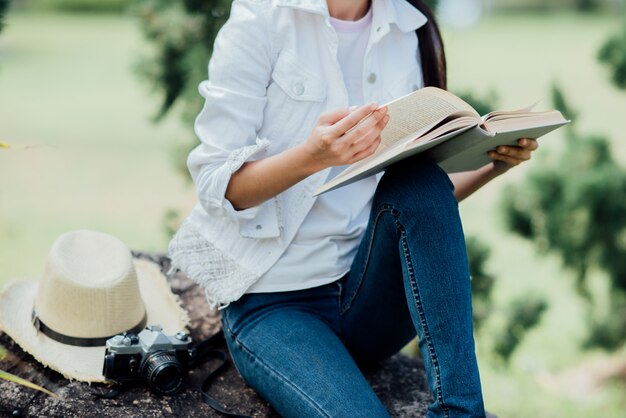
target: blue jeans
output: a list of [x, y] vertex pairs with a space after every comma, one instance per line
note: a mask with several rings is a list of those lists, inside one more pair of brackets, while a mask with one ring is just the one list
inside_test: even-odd
[[413, 158], [397, 164], [387, 170], [376, 191], [368, 226], [349, 273], [336, 282], [310, 289], [289, 292], [248, 294], [222, 311], [222, 322], [228, 346], [238, 370], [245, 380], [284, 417], [389, 417], [388, 413], [363, 376], [360, 368], [392, 356], [417, 335], [433, 399], [427, 417], [485, 417], [479, 374], [474, 349], [470, 281], [463, 233], [452, 185], [447, 175], [434, 163]]

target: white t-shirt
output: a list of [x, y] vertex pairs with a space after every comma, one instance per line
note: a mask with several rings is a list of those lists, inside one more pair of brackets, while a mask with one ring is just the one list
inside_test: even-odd
[[[319, 196], [288, 248], [272, 268], [247, 290], [247, 293], [290, 291], [311, 288], [335, 281], [349, 271], [352, 262], [367, 225], [373, 196], [377, 185], [377, 178], [373, 176]], [[337, 58], [342, 71], [351, 106], [363, 104], [363, 83], [364, 79], [363, 62], [371, 31], [372, 8], [364, 17], [356, 21], [343, 21], [331, 17], [330, 21], [338, 36], [338, 49]], [[329, 179], [335, 176], [346, 167], [331, 168]]]

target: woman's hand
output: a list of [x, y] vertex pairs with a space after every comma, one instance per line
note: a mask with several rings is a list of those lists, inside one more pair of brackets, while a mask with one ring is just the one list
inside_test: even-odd
[[378, 104], [369, 104], [353, 109], [343, 109], [326, 112], [321, 115], [317, 124], [306, 141], [303, 145], [316, 172], [332, 166], [339, 166], [354, 163], [373, 154], [376, 150], [381, 140], [380, 133], [389, 120], [386, 107], [378, 109]]
[[388, 121], [387, 108], [378, 109], [374, 103], [354, 109], [344, 109], [327, 112], [321, 115], [318, 123], [307, 140], [302, 144], [266, 158], [247, 162], [231, 176], [225, 195], [234, 207], [239, 210], [256, 206], [280, 193], [314, 173], [331, 166], [349, 164], [360, 160], [372, 154], [381, 142], [380, 133]]
[[520, 138], [517, 146], [498, 146], [495, 151], [488, 152], [489, 157], [494, 161], [493, 163], [495, 170], [502, 172], [508, 171], [511, 168], [531, 159], [533, 150], [534, 152], [538, 147], [538, 143], [535, 139], [529, 138]]
[[458, 201], [465, 199], [490, 181], [507, 171], [511, 168], [531, 159], [532, 152], [538, 148], [538, 144], [535, 139], [527, 138], [520, 138], [517, 146], [500, 146], [494, 151], [487, 153], [493, 162], [473, 171], [450, 174], [450, 178], [455, 186], [455, 190], [454, 194]]

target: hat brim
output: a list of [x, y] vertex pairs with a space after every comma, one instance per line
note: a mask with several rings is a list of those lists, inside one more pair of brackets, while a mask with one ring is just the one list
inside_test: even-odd
[[[38, 283], [31, 281], [19, 281], [9, 285], [0, 296], [0, 329], [12, 338], [22, 349], [30, 354], [42, 364], [64, 375], [66, 378], [89, 382], [105, 382], [102, 372], [105, 347], [82, 347], [63, 344], [48, 337], [33, 326], [31, 318]], [[181, 307], [179, 299], [171, 290], [164, 276], [157, 265], [146, 260], [134, 259], [140, 290], [147, 314], [147, 324], [161, 325], [165, 333], [169, 335], [185, 330], [189, 323], [189, 318], [185, 310]]]

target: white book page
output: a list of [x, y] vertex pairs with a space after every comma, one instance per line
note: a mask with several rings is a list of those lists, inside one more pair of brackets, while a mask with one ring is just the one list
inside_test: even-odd
[[454, 113], [473, 116], [479, 119], [480, 117], [472, 107], [457, 97], [443, 90], [428, 87], [414, 92], [383, 105], [388, 107], [389, 122], [381, 134], [382, 141], [376, 153], [381, 152], [406, 138], [419, 132], [432, 125], [436, 124]]

